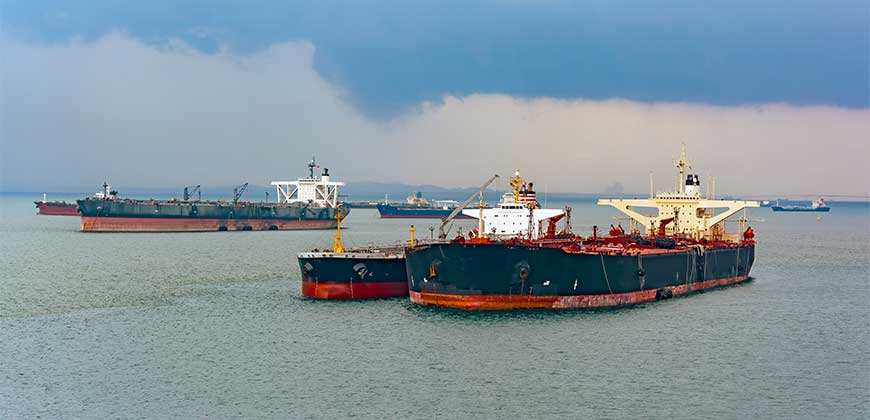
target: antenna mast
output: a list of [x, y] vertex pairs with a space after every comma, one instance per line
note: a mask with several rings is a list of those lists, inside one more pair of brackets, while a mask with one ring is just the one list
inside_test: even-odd
[[315, 160], [315, 156], [312, 156], [312, 158], [308, 165], [309, 171], [309, 177], [310, 179], [314, 179], [314, 169], [318, 167]]
[[688, 161], [686, 161], [685, 143], [681, 143], [681, 152], [679, 161], [674, 162], [674, 166], [679, 169], [679, 176], [677, 184], [679, 193], [684, 193], [685, 191], [684, 185], [685, 167], [690, 165]]
[[654, 196], [654, 188], [653, 177], [653, 173], [654, 172], [650, 171], [649, 178], [649, 198], [653, 198]]

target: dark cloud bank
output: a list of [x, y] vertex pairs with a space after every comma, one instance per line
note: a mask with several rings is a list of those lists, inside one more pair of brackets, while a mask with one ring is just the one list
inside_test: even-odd
[[315, 46], [314, 67], [325, 79], [345, 89], [347, 98], [368, 118], [389, 118], [413, 108], [422, 101], [439, 101], [444, 94], [499, 93], [522, 97], [583, 98], [590, 99], [622, 98], [643, 101], [680, 101], [727, 105], [780, 102], [802, 105], [815, 104], [855, 107], [868, 107], [868, 7], [865, 1], [709, 1], [669, 0], [662, 2], [592, 1], [492, 1], [358, 2], [336, 1], [183, 1], [155, 0], [139, 2], [80, 0], [22, 2], [2, 0], [3, 30], [49, 43], [65, 42], [75, 37], [91, 41], [118, 30], [150, 45], [164, 46], [172, 39], [180, 39], [200, 52], [213, 53], [224, 47], [239, 54], [255, 53], [280, 42], [308, 40]]

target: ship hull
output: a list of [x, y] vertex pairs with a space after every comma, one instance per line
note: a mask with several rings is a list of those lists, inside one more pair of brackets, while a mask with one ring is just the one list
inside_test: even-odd
[[[442, 219], [449, 216], [449, 212], [442, 215], [440, 213], [436, 214], [428, 214], [424, 213], [416, 214], [385, 215], [380, 215], [380, 218], [385, 219]], [[472, 218], [464, 215], [456, 216], [455, 219], [470, 219]]]
[[376, 209], [379, 203], [357, 202], [345, 202], [341, 204], [343, 208], [367, 209]]
[[407, 297], [409, 292], [404, 258], [401, 253], [359, 252], [336, 253], [318, 252], [300, 253], [297, 257], [302, 275], [302, 296], [320, 299], [363, 299]]
[[322, 229], [334, 229], [338, 223], [334, 220], [269, 220], [247, 219], [243, 220], [196, 218], [164, 218], [150, 217], [146, 218], [128, 217], [91, 217], [81, 216], [81, 231], [86, 232], [194, 232], [217, 231], [309, 230]]
[[[407, 207], [401, 207], [397, 206], [380, 204], [377, 207], [380, 217], [386, 219], [394, 218], [395, 219], [441, 219], [449, 216], [453, 211], [453, 209], [418, 207], [413, 206]], [[471, 219], [472, 217], [460, 214], [455, 217], [457, 219]]]
[[702, 290], [735, 284], [750, 280], [749, 271], [754, 259], [754, 246], [711, 249], [701, 252], [694, 249], [659, 250], [638, 256], [573, 253], [554, 248], [497, 245], [435, 244], [409, 250], [406, 255], [410, 300], [418, 304], [472, 310], [552, 309], [618, 307], [682, 295]]
[[[164, 202], [136, 200], [79, 200], [78, 204], [81, 214], [81, 230], [85, 232], [178, 232], [290, 230], [331, 229], [336, 227], [336, 208], [318, 208], [259, 203], [171, 202]], [[348, 214], [350, 210], [344, 209], [344, 215]]]
[[57, 216], [79, 216], [78, 207], [75, 203], [57, 202], [35, 202], [38, 215]]
[[772, 206], [771, 209], [775, 212], [829, 212], [831, 207], [819, 207], [815, 208], [807, 207], [806, 208], [800, 207], [790, 207]]

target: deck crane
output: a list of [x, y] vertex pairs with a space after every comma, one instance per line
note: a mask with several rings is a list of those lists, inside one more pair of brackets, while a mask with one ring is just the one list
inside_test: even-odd
[[480, 195], [482, 198], [483, 191], [500, 175], [495, 174], [484, 183], [479, 189], [479, 190], [473, 193], [463, 202], [459, 205], [446, 217], [442, 221], [439, 227], [439, 239], [443, 240], [447, 238], [447, 233], [444, 228], [473, 200], [475, 196]]
[[233, 189], [233, 200], [236, 205], [240, 200], [242, 196], [247, 188], [249, 184], [247, 182]]
[[197, 201], [201, 201], [201, 194], [200, 185], [195, 185], [197, 186], [192, 186], [184, 187], [183, 196], [183, 201], [189, 201], [192, 194], [197, 194]]

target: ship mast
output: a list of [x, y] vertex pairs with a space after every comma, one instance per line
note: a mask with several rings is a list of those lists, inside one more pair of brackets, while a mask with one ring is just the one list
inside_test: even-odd
[[653, 177], [653, 173], [654, 172], [650, 171], [649, 180], [649, 197], [651, 200], [654, 196], [654, 188]]
[[314, 169], [318, 167], [316, 163], [315, 156], [312, 156], [312, 158], [308, 165], [309, 173], [309, 179], [314, 179]]
[[478, 222], [478, 235], [480, 236], [484, 235], [484, 219], [483, 215], [484, 203], [482, 194], [481, 190], [478, 206], [479, 213]]
[[510, 186], [512, 187], [514, 199], [514, 203], [519, 202], [519, 193], [521, 185], [525, 183], [524, 179], [520, 177], [518, 168], [515, 173], [514, 177], [510, 178]]
[[681, 143], [681, 150], [680, 159], [674, 162], [674, 166], [678, 168], [679, 172], [678, 183], [678, 193], [685, 193], [684, 183], [685, 175], [685, 167], [690, 166], [689, 162], [686, 159], [685, 147], [685, 143]]
[[343, 253], [344, 251], [343, 245], [341, 241], [341, 222], [343, 218], [341, 211], [341, 206], [338, 206], [336, 214], [337, 226], [333, 247], [333, 253]]

